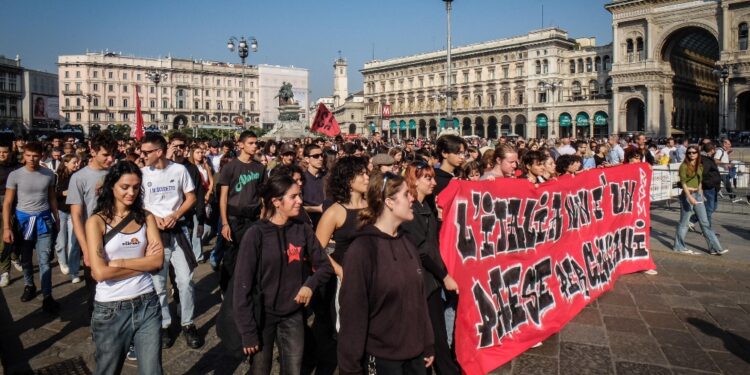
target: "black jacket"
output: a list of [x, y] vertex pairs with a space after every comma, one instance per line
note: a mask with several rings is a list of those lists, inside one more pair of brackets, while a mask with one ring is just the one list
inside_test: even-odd
[[423, 272], [425, 287], [425, 291], [427, 296], [438, 290], [442, 284], [442, 280], [446, 277], [447, 271], [439, 251], [438, 244], [437, 222], [433, 212], [427, 204], [415, 200], [412, 204], [412, 208], [414, 215], [414, 219], [408, 222], [404, 222], [401, 227], [408, 239], [414, 244], [417, 249], [422, 266], [428, 272]]
[[434, 338], [428, 311], [421, 266], [414, 246], [401, 232], [395, 237], [382, 232], [373, 225], [364, 227], [348, 249], [343, 267], [344, 276], [339, 294], [340, 314], [340, 330], [338, 336], [338, 362], [340, 375], [363, 374], [362, 360], [366, 353], [382, 359], [398, 361], [434, 354]]
[[714, 159], [712, 157], [701, 155], [701, 162], [703, 169], [702, 183], [702, 187], [704, 190], [709, 189], [720, 189], [722, 180], [720, 173]]
[[258, 275], [263, 293], [264, 313], [276, 316], [286, 316], [296, 312], [304, 306], [293, 301], [301, 287], [306, 286], [314, 291], [318, 286], [327, 282], [333, 273], [333, 269], [324, 251], [321, 247], [310, 225], [295, 219], [290, 219], [284, 226], [276, 225], [267, 220], [258, 221], [245, 232], [239, 247], [234, 275], [234, 288], [233, 301], [234, 317], [245, 347], [258, 345], [262, 327], [257, 327], [254, 306], [251, 294], [255, 286], [256, 274], [259, 270], [257, 259], [261, 261], [262, 274]]
[[193, 191], [196, 197], [196, 204], [184, 215], [188, 220], [192, 221], [194, 215], [196, 215], [198, 223], [200, 225], [204, 224], [206, 218], [205, 201], [206, 190], [203, 186], [201, 176], [197, 166], [191, 163], [185, 158], [181, 164], [187, 169], [195, 188]]

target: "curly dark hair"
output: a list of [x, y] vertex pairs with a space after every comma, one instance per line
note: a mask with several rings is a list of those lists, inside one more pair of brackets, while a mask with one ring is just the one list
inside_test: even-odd
[[582, 158], [578, 155], [573, 155], [568, 154], [564, 155], [560, 155], [556, 161], [556, 172], [561, 176], [567, 173], [567, 170], [569, 166], [577, 162], [582, 164]]
[[[120, 161], [111, 167], [109, 171], [106, 175], [97, 200], [97, 205], [93, 212], [95, 214], [100, 214], [106, 221], [110, 221], [114, 217], [115, 199], [113, 190], [115, 185], [123, 175], [130, 174], [135, 174], [142, 182], [142, 173], [139, 167], [135, 163], [128, 161]], [[146, 212], [144, 208], [143, 198], [143, 194], [138, 194], [130, 208], [135, 217], [135, 221], [139, 224], [144, 224], [146, 219]]]
[[328, 191], [328, 196], [338, 203], [346, 203], [350, 201], [351, 197], [351, 184], [355, 177], [359, 174], [367, 172], [368, 161], [365, 157], [346, 156], [339, 159], [332, 168], [329, 174], [329, 178], [327, 187]]

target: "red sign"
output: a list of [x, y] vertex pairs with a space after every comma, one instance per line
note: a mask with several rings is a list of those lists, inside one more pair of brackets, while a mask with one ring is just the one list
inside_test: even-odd
[[638, 163], [603, 169], [593, 169], [574, 176], [567, 176], [536, 186], [523, 179], [507, 179], [475, 182], [453, 180], [436, 199], [444, 214], [440, 236], [441, 254], [450, 273], [458, 283], [460, 292], [455, 332], [457, 358], [464, 371], [470, 375], [488, 373], [558, 331], [588, 304], [610, 289], [620, 275], [655, 268], [649, 249], [650, 205], [649, 191], [651, 172], [649, 165]]
[[390, 118], [391, 114], [391, 106], [388, 104], [383, 104], [382, 107], [382, 117], [385, 118]]

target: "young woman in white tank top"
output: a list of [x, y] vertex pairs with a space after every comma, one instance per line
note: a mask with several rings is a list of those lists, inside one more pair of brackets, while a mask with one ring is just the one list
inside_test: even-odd
[[[86, 224], [87, 240], [92, 276], [97, 282], [94, 306], [91, 322], [91, 327], [95, 344], [96, 374], [120, 374], [125, 358], [132, 341], [137, 353], [139, 374], [162, 374], [160, 337], [161, 319], [161, 308], [149, 274], [163, 266], [163, 249], [155, 219], [152, 215], [144, 210], [141, 192], [142, 175], [138, 166], [128, 161], [121, 161], [112, 167], [106, 176], [98, 198], [96, 208]], [[120, 230], [104, 243], [104, 236], [119, 226]]]

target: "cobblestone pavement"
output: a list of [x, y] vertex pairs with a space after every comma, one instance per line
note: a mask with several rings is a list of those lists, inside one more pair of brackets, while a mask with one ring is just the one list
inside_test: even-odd
[[[545, 341], [543, 346], [528, 351], [494, 372], [500, 374], [750, 374], [750, 222], [748, 215], [717, 212], [714, 225], [724, 245], [732, 250], [723, 258], [705, 255], [687, 256], [669, 252], [679, 214], [676, 209], [656, 208], [652, 211], [652, 246], [659, 273], [655, 276], [636, 274], [621, 277], [613, 290], [591, 304], [560, 332]], [[4, 372], [8, 374], [43, 373], [87, 373], [94, 368], [93, 347], [86, 319], [85, 294], [82, 284], [72, 284], [53, 267], [53, 294], [63, 307], [60, 316], [54, 317], [41, 312], [41, 297], [26, 303], [19, 302], [23, 286], [21, 274], [12, 269], [12, 284], [0, 291], [0, 351]], [[206, 337], [206, 344], [199, 350], [188, 349], [182, 337], [178, 337], [174, 346], [163, 353], [164, 370], [169, 374], [245, 374], [249, 366], [223, 354], [215, 334], [214, 318], [219, 307], [218, 276], [206, 263], [196, 269], [196, 324], [200, 333]], [[699, 234], [689, 233], [687, 242], [697, 250], [705, 249], [705, 243]], [[126, 362], [124, 374], [137, 373], [134, 362]]]

